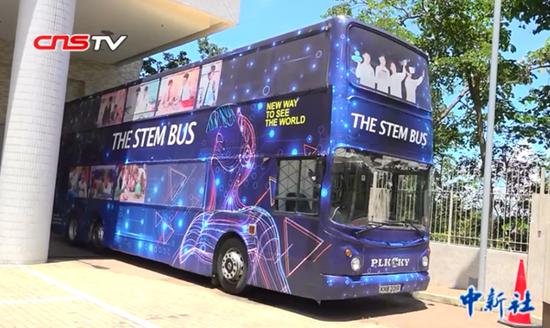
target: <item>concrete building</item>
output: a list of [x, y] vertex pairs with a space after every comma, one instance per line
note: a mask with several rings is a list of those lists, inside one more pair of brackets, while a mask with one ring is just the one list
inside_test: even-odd
[[[0, 177], [0, 263], [35, 263], [47, 260], [50, 225], [64, 101], [106, 89], [138, 78], [143, 57], [227, 28], [238, 23], [240, 0], [10, 0], [0, 2], [0, 152], [1, 156]], [[33, 46], [35, 38], [42, 34], [77, 34], [81, 33], [112, 36], [129, 35], [126, 40], [114, 53], [104, 48], [97, 52], [89, 50], [83, 52], [39, 51]]]

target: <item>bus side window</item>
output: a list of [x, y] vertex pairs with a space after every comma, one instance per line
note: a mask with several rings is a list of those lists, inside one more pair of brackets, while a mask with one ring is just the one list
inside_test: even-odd
[[318, 164], [318, 159], [286, 159], [279, 161], [278, 174], [276, 204], [275, 206], [277, 211], [300, 213], [312, 215], [317, 215], [319, 211], [320, 181], [322, 166]]

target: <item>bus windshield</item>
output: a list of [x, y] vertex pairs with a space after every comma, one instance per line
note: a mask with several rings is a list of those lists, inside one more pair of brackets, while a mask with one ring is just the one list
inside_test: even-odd
[[336, 150], [332, 172], [331, 219], [337, 223], [359, 227], [375, 223], [390, 224], [407, 223], [426, 226], [429, 214], [429, 169], [428, 165], [384, 155], [356, 151], [352, 149], [341, 148]]

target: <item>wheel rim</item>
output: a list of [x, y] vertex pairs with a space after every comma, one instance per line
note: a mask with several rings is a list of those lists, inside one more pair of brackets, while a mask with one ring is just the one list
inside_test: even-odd
[[68, 236], [71, 241], [73, 241], [76, 239], [77, 233], [78, 228], [76, 220], [75, 221], [74, 219], [70, 221], [69, 226], [68, 232]]
[[225, 279], [232, 282], [238, 282], [243, 275], [245, 263], [244, 264], [244, 259], [242, 255], [237, 249], [231, 248], [224, 255], [222, 259], [222, 274]]

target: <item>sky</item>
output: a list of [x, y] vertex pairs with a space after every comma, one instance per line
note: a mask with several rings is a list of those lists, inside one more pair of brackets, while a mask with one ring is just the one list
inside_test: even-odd
[[[226, 47], [231, 50], [244, 46], [313, 24], [322, 20], [321, 16], [329, 8], [337, 2], [334, 0], [241, 0], [240, 9], [240, 18], [239, 22], [236, 26], [209, 36], [209, 40], [219, 45]], [[175, 48], [172, 50], [178, 52], [183, 49], [193, 61], [200, 59], [197, 49], [196, 41], [180, 47]]]
[[[240, 21], [236, 26], [209, 36], [210, 40], [221, 46], [225, 46], [230, 50], [237, 48], [281, 34], [313, 24], [322, 20], [321, 15], [325, 13], [327, 9], [339, 2], [335, 0], [241, 0]], [[512, 27], [512, 42], [517, 48], [517, 52], [506, 56], [512, 58], [521, 58], [529, 51], [539, 48], [550, 35], [549, 31], [535, 35], [531, 34], [531, 29], [520, 29], [516, 22]], [[199, 59], [196, 41], [188, 44], [174, 48], [172, 51], [185, 50], [193, 61]]]

